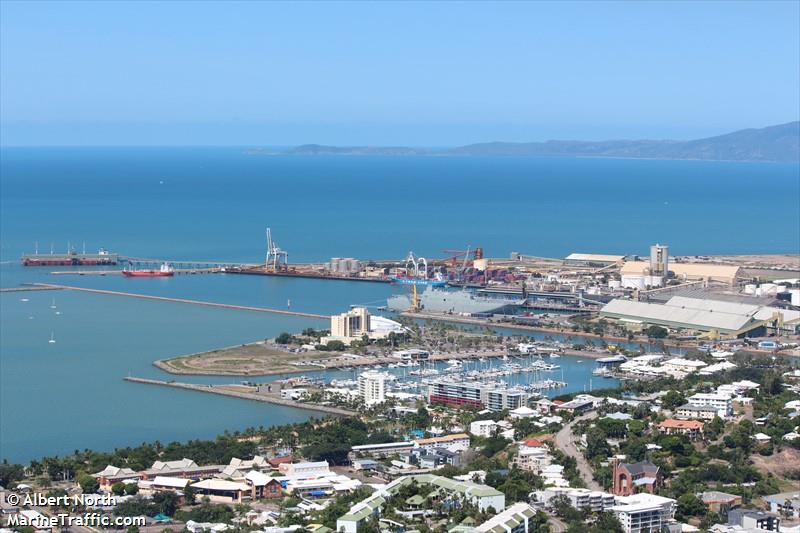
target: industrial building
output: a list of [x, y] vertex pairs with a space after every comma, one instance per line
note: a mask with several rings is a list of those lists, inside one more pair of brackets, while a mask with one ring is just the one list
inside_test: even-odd
[[[729, 284], [734, 284], [740, 274], [740, 266], [689, 263], [666, 262], [672, 277], [680, 281], [714, 281]], [[653, 278], [651, 262], [641, 261], [626, 261], [620, 269], [623, 287], [643, 289], [647, 286], [661, 286], [655, 278], [661, 277], [657, 274]]]
[[625, 256], [621, 255], [590, 254], [580, 253], [572, 253], [565, 258], [565, 264], [578, 266], [595, 267], [603, 267], [620, 264], [624, 261]]
[[738, 303], [719, 300], [674, 296], [663, 304], [650, 303], [618, 299], [613, 300], [604, 306], [599, 313], [601, 317], [615, 319], [625, 323], [632, 329], [656, 325], [678, 330], [693, 330], [708, 333], [710, 337], [721, 337], [734, 338], [757, 334], [772, 330], [784, 332], [788, 330], [795, 331], [800, 327], [800, 312], [756, 304]]

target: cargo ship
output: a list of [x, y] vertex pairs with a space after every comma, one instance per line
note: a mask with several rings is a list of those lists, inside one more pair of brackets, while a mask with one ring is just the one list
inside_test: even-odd
[[[419, 308], [423, 311], [452, 314], [471, 314], [501, 313], [516, 310], [524, 303], [524, 299], [504, 297], [495, 297], [480, 295], [468, 290], [450, 290], [443, 288], [428, 286], [419, 296]], [[408, 311], [412, 306], [412, 296], [407, 294], [400, 294], [390, 297], [387, 301], [387, 305], [390, 310], [398, 312]]]
[[66, 253], [60, 254], [51, 252], [48, 254], [41, 254], [37, 251], [33, 254], [26, 254], [21, 257], [21, 262], [23, 266], [97, 266], [116, 265], [119, 260], [118, 254], [114, 254], [102, 248], [96, 254], [86, 253], [87, 252], [79, 253], [72, 248]]
[[158, 270], [148, 269], [150, 270], [142, 270], [126, 269], [122, 271], [122, 274], [127, 277], [170, 277], [174, 275], [174, 269], [169, 263], [163, 263]]

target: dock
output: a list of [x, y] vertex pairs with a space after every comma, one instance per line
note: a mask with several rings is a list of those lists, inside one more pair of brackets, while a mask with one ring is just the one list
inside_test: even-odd
[[[246, 386], [232, 385], [195, 384], [134, 377], [127, 377], [123, 379], [129, 382], [175, 388], [199, 392], [214, 394], [247, 400], [255, 401], [320, 412], [337, 416], [352, 416], [358, 414], [354, 411], [336, 407], [313, 404], [282, 399], [276, 394], [253, 392], [248, 392], [244, 390], [234, 390], [234, 388], [244, 388]], [[247, 387], [253, 389], [255, 387]]]
[[330, 316], [313, 313], [247, 306], [177, 298], [116, 291], [101, 289], [96, 289], [65, 285], [36, 283], [34, 286], [52, 290], [65, 290], [115, 296], [192, 305], [221, 308], [234, 310], [249, 311], [323, 320], [329, 320]]
[[[115, 269], [113, 270], [81, 270], [59, 271], [53, 271], [48, 274], [55, 275], [105, 276], [112, 275], [122, 275], [122, 269]], [[184, 268], [174, 269], [173, 272], [175, 275], [198, 274], [207, 274], [225, 272], [221, 267], [209, 267], [207, 268]]]

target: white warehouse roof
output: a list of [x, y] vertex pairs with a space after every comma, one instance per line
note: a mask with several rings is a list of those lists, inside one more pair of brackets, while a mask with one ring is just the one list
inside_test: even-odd
[[584, 261], [591, 262], [593, 261], [614, 263], [622, 261], [626, 256], [622, 255], [589, 254], [583, 253], [572, 253], [564, 259], [570, 261]]
[[634, 301], [615, 299], [604, 306], [600, 312], [601, 316], [624, 319], [636, 319], [644, 322], [704, 330], [710, 330], [714, 329], [727, 332], [739, 332], [751, 325], [755, 326], [757, 321], [751, 316], [727, 312], [670, 305], [670, 301], [665, 304], [656, 304]]

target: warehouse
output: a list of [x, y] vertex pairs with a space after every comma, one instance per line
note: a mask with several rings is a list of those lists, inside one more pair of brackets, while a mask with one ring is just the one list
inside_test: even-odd
[[573, 253], [565, 258], [565, 264], [578, 266], [597, 267], [603, 267], [622, 263], [626, 256], [620, 255], [588, 254], [582, 253]]
[[743, 304], [714, 300], [706, 300], [675, 296], [664, 304], [657, 304], [617, 299], [613, 300], [603, 307], [600, 312], [600, 317], [620, 320], [632, 326], [645, 327], [649, 325], [656, 325], [674, 329], [694, 330], [707, 333], [712, 337], [720, 336], [733, 338], [764, 333], [768, 324], [774, 322], [775, 315], [785, 316], [780, 309], [748, 304]]
[[[701, 280], [722, 282], [729, 284], [734, 284], [740, 273], [740, 267], [736, 266], [694, 263], [686, 263], [670, 262], [668, 268], [673, 277], [682, 281], [697, 281]], [[650, 275], [651, 262], [639, 261], [627, 261], [621, 266], [620, 273], [623, 279], [643, 278]]]

